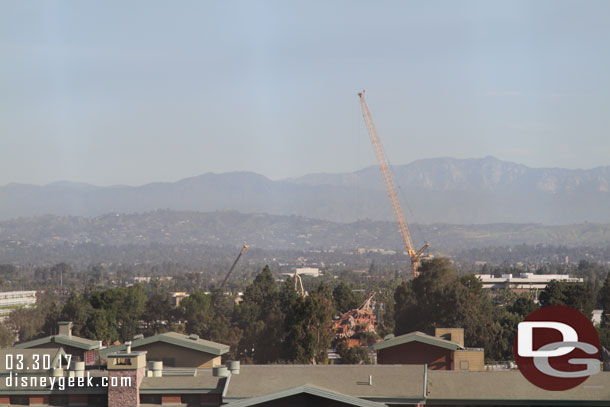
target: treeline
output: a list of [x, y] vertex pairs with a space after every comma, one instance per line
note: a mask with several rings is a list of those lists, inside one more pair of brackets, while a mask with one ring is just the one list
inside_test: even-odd
[[[540, 306], [563, 305], [577, 309], [589, 318], [595, 306], [602, 308], [606, 314], [610, 313], [610, 273], [606, 274], [598, 291], [594, 292], [592, 284], [578, 284], [555, 281], [551, 282], [540, 294], [538, 305], [534, 300], [533, 296], [528, 294], [519, 295], [507, 290], [493, 297], [482, 286], [479, 280], [472, 274], [459, 274], [447, 259], [437, 259], [423, 263], [420, 277], [401, 284], [395, 291], [395, 334], [402, 334], [417, 330], [433, 334], [435, 327], [463, 327], [465, 332], [465, 342], [468, 347], [484, 347], [487, 360], [504, 361], [513, 359], [512, 346], [518, 323]], [[610, 320], [607, 314], [598, 329], [603, 346], [610, 348]]]
[[[14, 310], [0, 334], [4, 347], [11, 344], [10, 328], [14, 330], [22, 341], [57, 333], [57, 323], [64, 320], [74, 322], [73, 334], [91, 339], [101, 340], [108, 344], [130, 340], [137, 334], [151, 335], [171, 330], [186, 333], [195, 333], [204, 338], [231, 345], [231, 357], [238, 358], [246, 363], [276, 363], [280, 362], [301, 363], [324, 363], [327, 359], [327, 350], [334, 339], [330, 327], [335, 314], [359, 306], [363, 296], [356, 294], [344, 283], [335, 284], [334, 288], [322, 282], [304, 298], [296, 292], [291, 278], [283, 282], [277, 282], [269, 267], [265, 267], [246, 288], [241, 303], [236, 303], [235, 297], [217, 289], [209, 293], [195, 289], [175, 307], [171, 303], [170, 292], [156, 279], [152, 283], [98, 290], [89, 285], [81, 292], [74, 291], [64, 300], [49, 295], [41, 296], [35, 308]], [[388, 290], [385, 299], [392, 294]]]
[[[512, 346], [518, 323], [539, 306], [564, 305], [578, 309], [588, 316], [594, 307], [600, 307], [610, 314], [610, 272], [602, 280], [597, 294], [593, 293], [591, 285], [552, 281], [540, 295], [538, 305], [530, 295], [519, 295], [506, 291], [492, 297], [472, 274], [459, 273], [447, 259], [434, 259], [423, 263], [420, 276], [410, 281], [391, 280], [382, 285], [371, 284], [366, 291], [355, 293], [352, 286], [340, 281], [309, 280], [306, 288], [309, 295], [304, 298], [296, 292], [293, 279], [278, 281], [266, 266], [244, 290], [243, 301], [237, 303], [235, 297], [216, 289], [209, 293], [194, 287], [178, 307], [172, 306], [169, 291], [158, 281], [126, 287], [96, 289], [90, 285], [80, 292], [73, 292], [65, 299], [42, 296], [36, 308], [15, 310], [0, 331], [0, 340], [5, 346], [11, 342], [9, 328], [16, 330], [21, 341], [56, 333], [57, 321], [73, 320], [75, 335], [110, 343], [129, 340], [136, 334], [150, 335], [170, 330], [197, 334], [201, 337], [232, 346], [229, 357], [248, 363], [326, 363], [328, 348], [333, 345], [332, 320], [340, 313], [357, 307], [368, 293], [375, 292], [380, 336], [390, 333], [398, 335], [418, 330], [432, 335], [436, 327], [464, 327], [466, 346], [484, 348], [489, 361], [512, 361]], [[368, 355], [364, 349], [351, 349], [339, 346], [345, 361], [356, 363], [366, 362]], [[598, 329], [603, 346], [610, 347], [610, 321], [607, 314]]]

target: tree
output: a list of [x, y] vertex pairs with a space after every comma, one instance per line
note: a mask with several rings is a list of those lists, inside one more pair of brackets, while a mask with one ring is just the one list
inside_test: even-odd
[[599, 292], [598, 296], [600, 305], [603, 310], [603, 314], [602, 325], [603, 327], [610, 328], [610, 272], [609, 272]]
[[423, 262], [420, 270], [421, 274], [416, 278], [408, 282], [404, 282], [395, 290], [395, 334], [399, 335], [414, 331], [422, 331], [433, 335], [436, 327], [464, 327], [465, 341], [471, 346], [484, 346], [490, 343], [494, 337], [493, 306], [487, 294], [483, 289], [479, 280], [473, 275], [468, 275], [460, 277], [447, 259], [439, 258]]
[[283, 328], [285, 316], [280, 305], [280, 294], [269, 266], [265, 266], [261, 272], [256, 276], [254, 282], [246, 288], [244, 295], [244, 302], [235, 307], [234, 319], [243, 333], [240, 339], [238, 347], [238, 354], [247, 361], [252, 361], [256, 363], [267, 363], [276, 362], [280, 359], [282, 350], [282, 343], [284, 336]]
[[507, 307], [508, 311], [515, 314], [519, 315], [523, 319], [527, 317], [531, 312], [535, 311], [538, 307], [537, 305], [530, 296], [523, 294], [516, 297], [514, 302]]
[[0, 347], [5, 348], [3, 347], [8, 347], [12, 346], [15, 340], [15, 334], [12, 329], [8, 326], [4, 324], [0, 325]]
[[552, 280], [541, 293], [539, 297], [539, 301], [542, 306], [557, 305], [567, 306], [578, 310], [590, 319], [594, 305], [594, 299], [590, 288], [583, 284]]
[[171, 308], [170, 299], [167, 291], [157, 289], [148, 296], [142, 317], [147, 326], [147, 335], [155, 335], [167, 331], [167, 326], [171, 318]]
[[202, 337], [207, 338], [212, 327], [212, 323], [214, 318], [214, 314], [211, 303], [211, 296], [204, 293], [205, 292], [198, 291], [183, 299], [180, 303], [180, 312], [182, 317], [186, 322], [186, 329], [189, 334], [197, 334]]
[[8, 325], [17, 333], [19, 342], [22, 342], [34, 339], [42, 334], [42, 327], [44, 323], [44, 316], [41, 311], [37, 308], [19, 308], [14, 310], [9, 314], [8, 321]]
[[332, 293], [336, 310], [341, 314], [348, 311], [358, 307], [360, 305], [359, 300], [349, 286], [343, 282], [340, 282], [334, 289]]
[[331, 329], [332, 318], [334, 310], [330, 294], [325, 286], [321, 285], [315, 292], [305, 298], [299, 297], [293, 304], [285, 320], [286, 339], [285, 344], [285, 356], [287, 360], [299, 363], [323, 363], [327, 361], [327, 350], [332, 340], [333, 336]]
[[74, 334], [80, 336], [85, 336], [85, 327], [91, 313], [92, 313], [93, 309], [87, 298], [86, 298], [81, 294], [76, 292], [72, 292], [63, 306], [59, 320], [66, 321], [70, 321], [74, 323], [73, 330]]
[[345, 341], [339, 343], [337, 347], [337, 353], [340, 355], [342, 364], [370, 364], [370, 359], [368, 351], [366, 348], [359, 346], [353, 347], [349, 347]]

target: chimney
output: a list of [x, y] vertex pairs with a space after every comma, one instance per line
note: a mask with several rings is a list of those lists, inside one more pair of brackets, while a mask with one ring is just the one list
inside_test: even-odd
[[132, 343], [131, 341], [127, 341], [126, 343], [125, 341], [126, 348], [126, 352], [127, 354], [131, 354], [131, 347]]
[[58, 323], [58, 330], [59, 328], [58, 334], [70, 337], [72, 336], [72, 332], [73, 322], [61, 321], [59, 322]]
[[131, 352], [128, 344], [128, 349], [131, 353], [120, 352], [116, 352], [108, 354], [107, 366], [109, 383], [116, 381], [119, 383], [122, 378], [130, 378], [129, 386], [108, 386], [108, 407], [139, 407], [140, 403], [139, 399], [140, 387], [143, 379], [146, 375], [146, 351], [137, 351]]
[[456, 343], [462, 347], [464, 347], [464, 328], [435, 328], [435, 336]]

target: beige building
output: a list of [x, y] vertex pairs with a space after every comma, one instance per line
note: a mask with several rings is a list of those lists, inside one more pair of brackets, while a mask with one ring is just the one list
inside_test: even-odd
[[[141, 335], [137, 335], [131, 343], [131, 349], [138, 352], [146, 351], [148, 361], [162, 361], [164, 366], [169, 367], [210, 368], [221, 364], [221, 356], [229, 351], [229, 346], [201, 339], [196, 335], [185, 335], [174, 332], [169, 332], [145, 338]], [[127, 350], [128, 344], [121, 344], [104, 349], [99, 352], [102, 359], [106, 359], [109, 354]]]

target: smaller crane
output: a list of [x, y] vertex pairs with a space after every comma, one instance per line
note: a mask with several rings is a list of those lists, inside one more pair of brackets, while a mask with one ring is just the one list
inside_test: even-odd
[[240, 252], [230, 268], [227, 274], [219, 287], [219, 290], [222, 290], [224, 287], [231, 274], [236, 266], [239, 260], [245, 251], [248, 247], [248, 245], [244, 244]]

